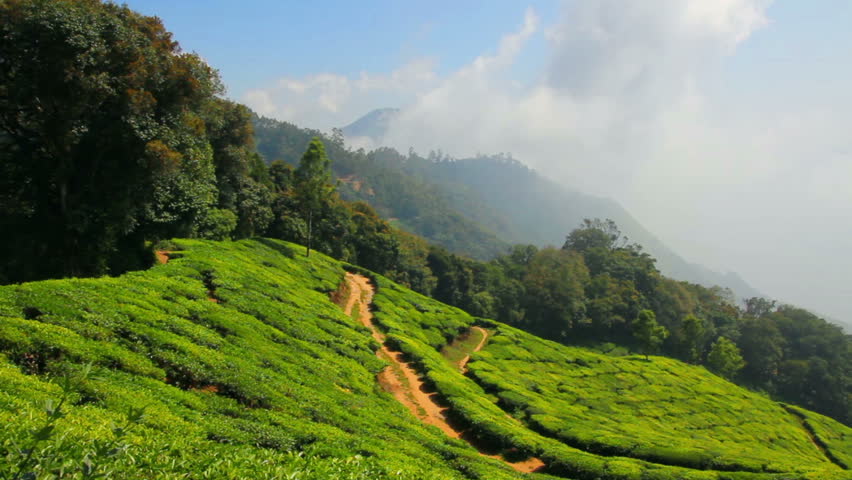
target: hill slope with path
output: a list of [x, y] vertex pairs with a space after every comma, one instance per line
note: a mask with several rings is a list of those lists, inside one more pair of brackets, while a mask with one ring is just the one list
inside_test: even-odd
[[[659, 357], [618, 359], [552, 343], [495, 322], [475, 318], [373, 274], [317, 254], [306, 259], [301, 246], [266, 239], [231, 242], [175, 240], [163, 265], [113, 278], [53, 280], [0, 287], [0, 472], [12, 477], [48, 478], [59, 468], [78, 477], [88, 471], [117, 478], [472, 479], [565, 478], [579, 480], [849, 480], [850, 472], [838, 464], [852, 457], [852, 431], [832, 420], [800, 409], [798, 418], [771, 401], [728, 383], [700, 368]], [[347, 271], [366, 276], [370, 281], [346, 275]], [[61, 416], [47, 415], [61, 404]], [[694, 463], [694, 451], [707, 453]]]
[[[450, 424], [446, 413], [448, 408], [439, 404], [438, 396], [435, 392], [427, 393], [427, 387], [410, 363], [406, 362], [402, 353], [392, 351], [384, 344], [385, 336], [372, 324], [372, 315], [369, 309], [374, 294], [374, 290], [368, 279], [362, 275], [347, 273], [345, 279], [348, 286], [349, 296], [345, 303], [344, 312], [351, 316], [356, 305], [358, 306], [356, 313], [359, 321], [371, 331], [373, 338], [383, 344], [376, 353], [379, 358], [392, 363], [378, 375], [378, 382], [414, 415], [426, 423], [437, 427], [451, 438], [461, 438], [466, 440], [483, 455], [503, 461], [519, 472], [534, 472], [545, 466], [540, 459], [532, 458], [517, 462], [509, 462], [501, 456], [487, 452], [486, 448], [479, 446], [465, 434], [464, 430]], [[487, 333], [480, 327], [472, 327], [480, 330], [484, 336], [474, 351], [480, 350], [487, 339]], [[463, 370], [470, 357], [468, 354], [459, 364], [459, 368]]]

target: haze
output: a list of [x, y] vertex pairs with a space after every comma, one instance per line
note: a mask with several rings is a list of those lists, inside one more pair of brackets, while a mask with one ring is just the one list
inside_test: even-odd
[[[546, 175], [579, 190], [616, 199], [643, 224], [687, 260], [721, 271], [734, 270], [767, 295], [852, 323], [852, 138], [848, 133], [852, 118], [852, 28], [852, 3], [843, 1], [667, 0], [625, 2], [619, 0], [465, 4], [434, 2], [417, 6], [383, 2], [283, 5], [273, 2], [238, 7], [213, 1], [198, 13], [198, 6], [142, 0], [128, 2], [131, 8], [160, 16], [186, 50], [195, 50], [220, 69], [232, 98], [267, 116], [322, 130], [343, 126], [377, 107], [402, 108], [383, 143], [404, 151], [440, 149], [457, 158], [483, 153], [507, 152]], [[220, 31], [210, 32], [196, 26], [214, 17]], [[368, 139], [348, 139], [354, 147], [374, 147]]]

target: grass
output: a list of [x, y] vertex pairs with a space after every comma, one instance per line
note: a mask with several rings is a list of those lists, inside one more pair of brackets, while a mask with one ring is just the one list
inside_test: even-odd
[[483, 332], [477, 329], [471, 329], [456, 337], [453, 341], [442, 348], [441, 353], [448, 362], [453, 365], [458, 365], [463, 359], [472, 354], [483, 338]]
[[[296, 245], [261, 239], [222, 243], [179, 239], [169, 264], [115, 278], [56, 280], [0, 287], [0, 478], [113, 478], [464, 479], [502, 480], [525, 477], [498, 461], [480, 456], [472, 447], [422, 423], [377, 384], [375, 375], [388, 365], [374, 354], [379, 346], [365, 328], [328, 299], [339, 290], [346, 266], [316, 253], [307, 260]], [[612, 357], [548, 342], [506, 326], [475, 318], [366, 272], [380, 286], [374, 299], [375, 323], [388, 337], [388, 345], [405, 353], [451, 408], [452, 419], [480, 441], [517, 459], [531, 454], [545, 460], [548, 474], [579, 480], [849, 480], [850, 472], [831, 462], [812, 441], [801, 419], [765, 398], [732, 385], [700, 368], [663, 358]], [[828, 418], [800, 409], [801, 416], [829, 452], [844, 463], [852, 456], [850, 430]], [[483, 351], [473, 354], [466, 377], [451, 360], [464, 356], [480, 340], [472, 335], [452, 343], [476, 324], [493, 331]], [[50, 418], [50, 402], [65, 398], [62, 415]], [[44, 425], [56, 427], [43, 436]], [[83, 380], [62, 383], [69, 376]]]

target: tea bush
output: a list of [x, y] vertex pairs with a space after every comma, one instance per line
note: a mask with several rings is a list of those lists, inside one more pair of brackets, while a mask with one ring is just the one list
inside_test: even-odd
[[[39, 453], [20, 478], [86, 478], [83, 468], [87, 454], [96, 469], [90, 473], [118, 478], [269, 478], [320, 479], [519, 478], [510, 468], [422, 424], [376, 384], [375, 374], [386, 365], [375, 356], [376, 344], [366, 329], [346, 316], [328, 297], [345, 274], [341, 264], [316, 253], [308, 259], [291, 253], [297, 246], [265, 239], [261, 241], [220, 242], [177, 239], [170, 263], [115, 278], [53, 280], [0, 287], [0, 472], [16, 479], [21, 439], [45, 425], [45, 402], [62, 396], [61, 377], [91, 363], [91, 377], [73, 387], [52, 435], [39, 445]], [[120, 453], [95, 460], [91, 453], [99, 445], [115, 440], [112, 424], [125, 424], [128, 412], [144, 408], [145, 415], [123, 435]]]

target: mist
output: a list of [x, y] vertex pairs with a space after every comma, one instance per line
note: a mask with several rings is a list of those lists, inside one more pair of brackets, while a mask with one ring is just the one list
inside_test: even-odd
[[[772, 61], [771, 55], [786, 49], [767, 45], [765, 38], [786, 38], [773, 17], [771, 2], [759, 0], [660, 0], [652, 2], [565, 1], [557, 18], [542, 19], [532, 8], [492, 48], [451, 73], [439, 73], [437, 58], [414, 58], [390, 72], [362, 72], [358, 77], [324, 73], [301, 78], [285, 78], [247, 92], [241, 100], [264, 115], [324, 130], [344, 125], [377, 107], [402, 108], [381, 143], [405, 151], [440, 150], [458, 158], [484, 153], [506, 152], [550, 178], [578, 190], [615, 199], [652, 232], [688, 260], [722, 272], [734, 271], [772, 298], [799, 305], [847, 323], [852, 322], [852, 180], [852, 140], [848, 134], [852, 97], [847, 93], [850, 69], [832, 66], [851, 62], [850, 50], [837, 52], [828, 65], [795, 62], [821, 52], [790, 51], [791, 61]], [[518, 78], [518, 64], [533, 61], [535, 73]], [[353, 147], [376, 147], [370, 139], [348, 139]]]

